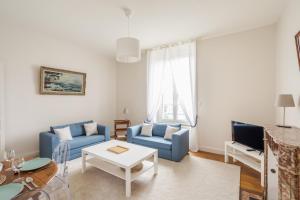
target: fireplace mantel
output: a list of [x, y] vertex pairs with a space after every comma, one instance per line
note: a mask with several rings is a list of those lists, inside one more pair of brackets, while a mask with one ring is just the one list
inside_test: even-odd
[[[268, 183], [268, 176], [272, 176], [272, 172], [276, 171], [278, 178], [278, 186], [278, 200], [296, 200], [300, 199], [300, 135], [300, 129], [295, 127], [289, 128], [282, 128], [275, 126], [265, 126], [265, 153], [264, 151], [265, 159], [265, 199], [269, 199], [268, 196], [268, 184], [270, 188], [270, 183]], [[276, 170], [272, 169], [267, 165], [270, 164], [270, 159], [268, 155], [268, 148], [272, 153], [276, 160], [277, 168]]]

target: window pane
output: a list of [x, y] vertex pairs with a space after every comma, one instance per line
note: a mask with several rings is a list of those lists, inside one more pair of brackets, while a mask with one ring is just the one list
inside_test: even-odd
[[178, 106], [177, 109], [178, 107], [177, 114], [177, 120], [181, 121], [185, 121], [183, 122], [187, 121], [184, 113], [181, 106], [179, 104]]
[[[179, 103], [178, 97], [175, 90], [173, 80], [173, 75], [171, 70], [168, 66], [164, 77], [164, 87], [162, 101], [158, 114], [158, 120], [161, 121], [174, 121], [183, 122], [183, 123], [187, 121], [184, 113], [181, 107], [178, 103]], [[183, 70], [181, 65], [179, 68], [175, 67], [181, 71], [178, 71], [184, 73], [185, 69], [184, 68]], [[185, 88], [184, 83], [186, 82], [182, 82], [179, 84], [184, 84], [180, 86]]]
[[163, 111], [163, 115], [162, 119], [165, 120], [172, 120], [173, 118], [173, 105], [171, 104], [164, 104], [163, 106], [164, 110]]
[[172, 120], [174, 119], [173, 106], [174, 106], [173, 99], [173, 90], [172, 83], [171, 85], [170, 82], [167, 85], [166, 90], [163, 96], [162, 101], [162, 114], [161, 119], [164, 120]]

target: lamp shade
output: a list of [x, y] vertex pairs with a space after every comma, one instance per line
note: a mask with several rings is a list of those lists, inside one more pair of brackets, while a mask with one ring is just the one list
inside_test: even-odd
[[141, 56], [140, 51], [140, 47], [139, 40], [135, 38], [129, 37], [122, 37], [124, 38], [119, 38], [117, 41], [117, 48], [116, 59], [118, 62], [125, 63], [132, 63], [137, 62], [140, 60]]
[[129, 109], [128, 108], [124, 108], [123, 110], [123, 114], [125, 114], [125, 115], [129, 113]]
[[280, 94], [278, 97], [277, 102], [277, 106], [280, 107], [295, 107], [295, 105], [293, 97], [291, 94]]

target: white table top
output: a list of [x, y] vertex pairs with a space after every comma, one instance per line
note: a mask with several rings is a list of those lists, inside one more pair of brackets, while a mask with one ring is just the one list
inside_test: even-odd
[[[115, 140], [109, 140], [111, 141], [101, 143], [96, 145], [92, 146], [82, 149], [82, 151], [88, 154], [103, 160], [117, 165], [121, 167], [128, 168], [132, 167], [144, 160], [150, 157], [156, 152], [157, 152], [157, 149], [153, 149], [151, 148], [138, 145], [121, 141]], [[108, 148], [113, 147], [119, 145], [128, 148], [129, 148], [129, 150], [123, 153], [119, 154], [114, 153], [107, 150]]]

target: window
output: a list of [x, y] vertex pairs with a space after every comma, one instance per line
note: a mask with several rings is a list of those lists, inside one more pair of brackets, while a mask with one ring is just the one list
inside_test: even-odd
[[165, 94], [162, 98], [162, 102], [159, 109], [158, 115], [157, 117], [160, 122], [175, 122], [186, 123], [187, 121], [183, 111], [178, 101], [178, 95], [175, 93], [167, 93], [169, 94]]
[[[157, 114], [157, 118], [159, 122], [172, 122], [187, 123], [187, 119], [186, 118], [183, 110], [180, 104], [180, 99], [175, 87], [174, 80], [172, 74], [172, 72], [169, 66], [167, 66], [166, 69], [164, 78], [163, 82], [164, 88], [163, 93], [161, 99], [161, 103]], [[187, 84], [186, 89], [188, 86]]]
[[197, 126], [197, 112], [196, 73], [196, 41], [191, 41], [189, 42], [182, 42], [164, 47], [157, 48], [147, 51], [147, 117], [146, 121], [151, 122], [179, 122], [191, 126], [190, 137], [190, 148], [194, 151], [199, 150], [197, 132], [195, 127]]
[[196, 42], [189, 42], [163, 48], [155, 49], [148, 51], [147, 80], [147, 121], [154, 122], [156, 121], [161, 122], [178, 122], [194, 126], [196, 125], [197, 115], [196, 84]]

